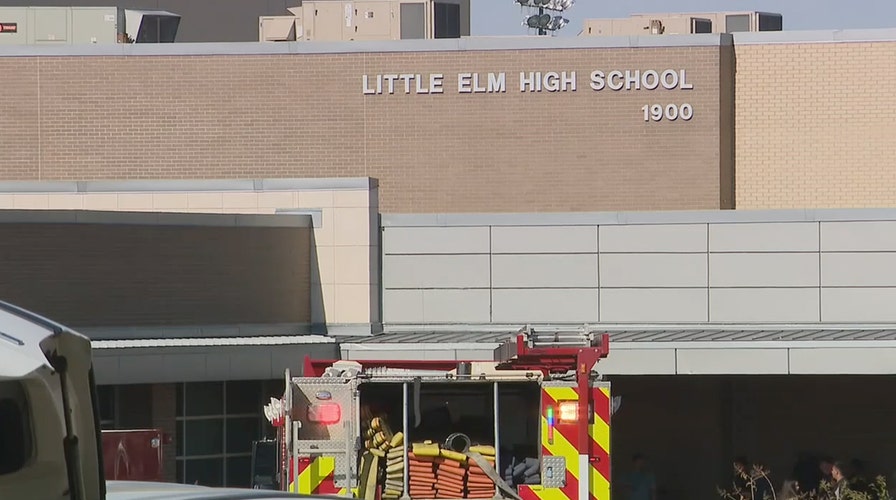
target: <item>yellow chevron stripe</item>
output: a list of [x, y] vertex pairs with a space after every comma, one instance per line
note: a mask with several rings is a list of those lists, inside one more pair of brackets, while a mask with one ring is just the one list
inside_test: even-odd
[[544, 390], [550, 397], [556, 401], [568, 401], [566, 400], [577, 401], [579, 398], [576, 389], [572, 387], [545, 387]]
[[[595, 412], [594, 419], [594, 424], [589, 426], [589, 434], [594, 443], [603, 450], [610, 456], [610, 423], [603, 420], [598, 413]], [[609, 500], [610, 496], [610, 483], [609, 478], [604, 477], [593, 465], [590, 469], [590, 477], [589, 492], [598, 500]], [[609, 400], [610, 396], [610, 389], [602, 386], [600, 389]]]
[[531, 485], [530, 489], [540, 500], [572, 500], [559, 488], [548, 488], [538, 485]]
[[546, 418], [542, 415], [541, 422], [541, 431], [544, 449], [547, 449], [552, 456], [564, 457], [566, 460], [566, 467], [577, 480], [579, 479], [578, 462], [578, 451], [560, 431], [555, 426], [554, 433], [554, 444], [551, 444], [548, 439], [548, 423]]
[[608, 479], [603, 477], [603, 475], [595, 468], [591, 465], [590, 470], [590, 478], [589, 489], [591, 494], [598, 500], [609, 500], [610, 496], [610, 483]]
[[[298, 481], [290, 485], [289, 491], [304, 494], [312, 494], [316, 488], [318, 488], [322, 482], [334, 472], [335, 468], [335, 457], [316, 457], [309, 466], [299, 474]], [[295, 489], [296, 483], [298, 489]]]
[[610, 425], [606, 422], [597, 414], [594, 415], [594, 424], [589, 426], [589, 435], [594, 442], [609, 454], [610, 450]]

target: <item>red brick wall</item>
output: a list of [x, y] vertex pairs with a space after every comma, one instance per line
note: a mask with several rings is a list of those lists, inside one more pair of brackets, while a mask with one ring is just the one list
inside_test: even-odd
[[[0, 143], [4, 144], [2, 179], [69, 179], [324, 177], [368, 176], [380, 179], [380, 208], [384, 213], [680, 209], [710, 209], [734, 203], [720, 200], [733, 182], [720, 131], [730, 127], [734, 116], [720, 115], [720, 100], [733, 84], [731, 67], [720, 62], [732, 47], [643, 48], [295, 55], [273, 56], [75, 57], [1, 58]], [[588, 86], [591, 70], [675, 69], [685, 68], [694, 91], [592, 91]], [[362, 95], [361, 75], [392, 72], [444, 73], [444, 95]], [[520, 71], [578, 71], [578, 91], [565, 93], [520, 93]], [[457, 94], [457, 72], [507, 73], [506, 94]], [[690, 122], [644, 123], [641, 107], [645, 104], [683, 104], [691, 103], [696, 113]]]

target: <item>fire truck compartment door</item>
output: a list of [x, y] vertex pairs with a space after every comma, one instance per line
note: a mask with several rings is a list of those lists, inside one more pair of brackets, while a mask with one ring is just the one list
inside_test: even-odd
[[360, 445], [360, 430], [357, 416], [358, 412], [357, 385], [356, 380], [331, 377], [300, 377], [292, 379], [291, 391], [291, 421], [298, 425], [297, 439], [291, 444], [297, 455], [310, 457], [327, 456], [335, 458], [334, 482], [337, 487], [345, 487], [356, 479], [354, 456]]

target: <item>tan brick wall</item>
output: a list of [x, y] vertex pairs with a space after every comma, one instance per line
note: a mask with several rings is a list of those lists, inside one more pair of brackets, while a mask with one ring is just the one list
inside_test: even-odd
[[737, 209], [891, 207], [896, 205], [896, 179], [892, 159], [896, 154], [893, 114], [896, 104], [896, 42], [869, 43], [814, 43], [737, 46], [736, 123]]
[[[133, 192], [127, 190], [127, 182], [122, 182], [122, 192], [35, 192], [31, 185], [32, 192], [0, 192], [0, 209], [43, 210], [81, 210], [239, 214], [274, 214], [277, 210], [302, 209], [320, 210], [320, 217], [310, 242], [302, 240], [300, 244], [314, 247], [310, 253], [310, 290], [311, 304], [310, 321], [316, 325], [359, 325], [379, 322], [378, 235], [376, 216], [378, 212], [378, 189], [326, 189], [259, 191], [218, 191], [210, 190], [190, 192], [153, 191]], [[269, 321], [278, 321], [280, 316], [274, 316]], [[205, 243], [199, 242], [199, 252]]]
[[3, 299], [71, 326], [170, 325], [254, 323], [310, 323], [310, 230], [298, 228], [250, 228], [174, 227], [75, 224], [1, 224], [0, 229], [0, 295]]
[[[380, 208], [384, 213], [621, 210], [644, 209], [707, 209], [720, 207], [720, 51], [720, 47], [672, 47], [668, 48], [586, 49], [262, 56], [93, 57], [0, 58], [5, 91], [0, 94], [0, 109], [17, 118], [0, 121], [0, 143], [15, 145], [5, 157], [1, 177], [8, 179], [266, 178], [275, 177], [374, 177], [380, 180]], [[686, 69], [694, 91], [593, 92], [588, 85], [592, 69]], [[361, 74], [404, 72], [445, 74], [445, 94], [362, 96]], [[577, 93], [519, 93], [519, 71], [578, 71]], [[506, 71], [508, 92], [500, 95], [457, 94], [456, 73]], [[690, 122], [644, 123], [641, 108], [644, 104], [692, 103], [696, 114]]]

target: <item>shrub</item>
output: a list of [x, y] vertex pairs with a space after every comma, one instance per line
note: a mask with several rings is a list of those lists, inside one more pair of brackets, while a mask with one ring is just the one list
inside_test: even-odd
[[[721, 500], [837, 500], [831, 483], [823, 482], [817, 490], [805, 492], [794, 489], [783, 494], [784, 498], [779, 498], [770, 479], [768, 470], [760, 465], [754, 465], [749, 472], [741, 471], [736, 471], [736, 476], [742, 480], [740, 485], [735, 479], [729, 489], [717, 488]], [[839, 500], [893, 500], [888, 487], [886, 480], [883, 476], [877, 476], [874, 481], [851, 480], [841, 491]], [[759, 492], [764, 492], [761, 497], [757, 496]]]

